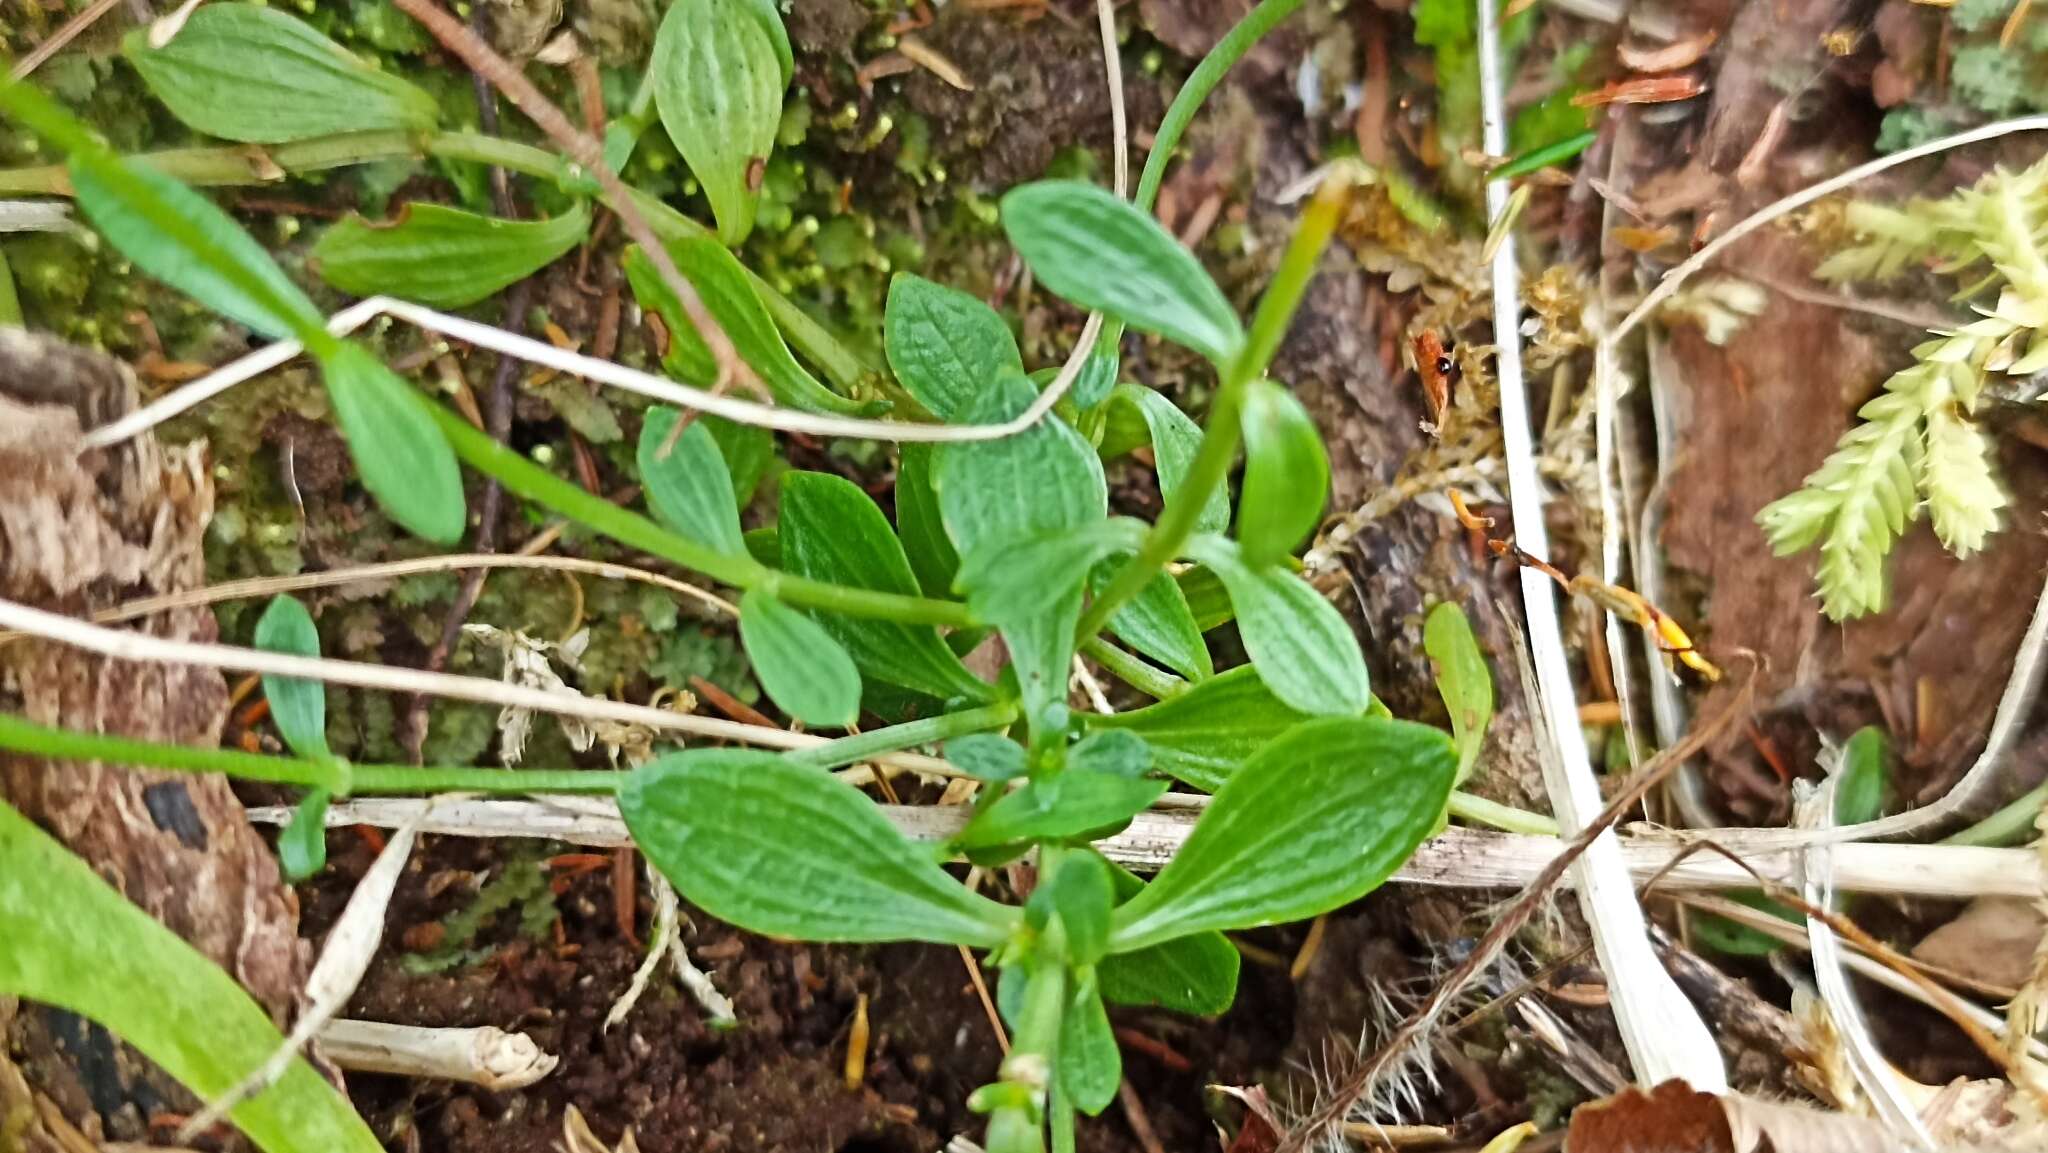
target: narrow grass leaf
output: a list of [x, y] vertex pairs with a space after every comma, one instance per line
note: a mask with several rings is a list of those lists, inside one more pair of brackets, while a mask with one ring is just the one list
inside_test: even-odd
[[861, 792], [821, 771], [754, 750], [706, 749], [667, 755], [635, 770], [619, 792], [620, 809], [637, 845], [686, 898], [717, 918], [757, 933], [815, 942], [872, 942], [910, 940], [981, 947], [1003, 943], [1018, 918], [1016, 911], [967, 890], [933, 861], [929, 852], [905, 839]]
[[1246, 339], [1235, 311], [1193, 254], [1152, 218], [1104, 189], [1082, 182], [1054, 180], [1027, 184], [1013, 189], [1001, 199], [1001, 221], [1012, 242], [1040, 282], [1058, 296], [1194, 350], [1221, 366], [1235, 358]]
[[458, 463], [452, 449], [425, 407], [426, 402], [368, 351], [353, 343], [341, 342], [321, 362], [336, 415], [366, 488], [394, 521], [412, 533], [435, 543], [451, 544], [462, 536], [467, 513]]
[[975, 297], [910, 273], [899, 273], [890, 282], [884, 324], [885, 350], [890, 367], [906, 390], [938, 418], [951, 424], [970, 420], [980, 397], [1005, 372], [1022, 374], [1023, 364], [1010, 330], [999, 314]]
[[[780, 556], [789, 572], [812, 579], [886, 592], [917, 595], [919, 590], [902, 547], [871, 497], [849, 481], [830, 474], [793, 471], [781, 479]], [[993, 688], [970, 673], [932, 627], [822, 612], [815, 615], [826, 630], [847, 649], [865, 676], [943, 700], [959, 697], [985, 702], [994, 698]]]
[[758, 193], [758, 168], [770, 154], [780, 122], [786, 81], [787, 40], [770, 31], [760, 0], [677, 0], [668, 10], [658, 30], [650, 66], [654, 73], [656, 105], [663, 125], [710, 202], [722, 243], [739, 244], [752, 229]]
[[588, 234], [591, 218], [588, 201], [578, 200], [567, 210], [547, 220], [507, 220], [434, 204], [411, 202], [388, 224], [373, 224], [357, 216], [349, 216], [326, 230], [310, 252], [313, 268], [329, 284], [358, 296], [389, 295], [437, 308], [458, 308], [476, 303], [528, 277], [577, 246]]
[[1330, 468], [1326, 451], [1314, 421], [1292, 392], [1269, 380], [1257, 380], [1248, 385], [1241, 414], [1245, 458], [1236, 532], [1247, 563], [1257, 566], [1275, 563], [1290, 555], [1323, 519], [1330, 487]]
[[1099, 731], [1127, 731], [1144, 739], [1152, 751], [1154, 767], [1204, 791], [1214, 792], [1255, 752], [1309, 716], [1278, 700], [1252, 666], [1242, 666], [1216, 675], [1165, 701], [1120, 714], [1082, 714], [1082, 723]]
[[820, 624], [762, 591], [752, 589], [741, 598], [739, 627], [742, 643], [757, 676], [771, 700], [787, 714], [811, 727], [846, 728], [857, 719], [861, 697], [861, 679], [852, 657]]
[[390, 130], [424, 133], [436, 128], [440, 113], [433, 97], [410, 83], [368, 65], [301, 20], [275, 8], [239, 3], [212, 3], [192, 13], [177, 36], [161, 49], [148, 46], [149, 27], [137, 27], [126, 36], [121, 49], [156, 97], [184, 124], [199, 132], [239, 142], [273, 144], [345, 133]]
[[[105, 1026], [202, 1099], [217, 1098], [272, 1055], [284, 1040], [265, 1013], [231, 977], [108, 885], [90, 867], [4, 802], [0, 802], [0, 923], [6, 926], [7, 946], [0, 949], [0, 992], [64, 1009]], [[274, 1086], [238, 1105], [230, 1114], [236, 1126], [266, 1153], [380, 1153], [381, 1145], [347, 1100], [304, 1060], [294, 1059]]]
[[1341, 614], [1309, 584], [1281, 566], [1253, 567], [1243, 560], [1235, 544], [1214, 536], [1197, 536], [1188, 543], [1188, 555], [1213, 570], [1228, 590], [1246, 651], [1273, 694], [1295, 710], [1315, 715], [1354, 716], [1366, 710], [1371, 696], [1368, 673], [1355, 636]]
[[1440, 731], [1407, 722], [1335, 717], [1303, 723], [1261, 750], [1222, 786], [1173, 860], [1144, 891], [1116, 910], [1113, 951], [1142, 949], [1197, 932], [1238, 930], [1308, 918], [1342, 906], [1376, 887], [1410, 856], [1438, 819], [1452, 787], [1457, 755], [1449, 739]]
[[670, 444], [680, 414], [675, 409], [657, 406], [647, 411], [635, 454], [643, 488], [656, 517], [682, 536], [731, 557], [747, 555], [730, 472], [713, 431], [701, 420], [695, 420]]
[[1476, 765], [1494, 710], [1493, 684], [1489, 667], [1462, 608], [1451, 601], [1435, 605], [1424, 621], [1424, 649], [1433, 666], [1438, 689], [1450, 717], [1454, 742], [1460, 752], [1456, 783], [1466, 781]]
[[[322, 759], [332, 756], [326, 740], [325, 689], [323, 683], [302, 678], [265, 674], [261, 681], [271, 717], [288, 747], [301, 758]], [[257, 649], [315, 658], [320, 655], [319, 635], [314, 621], [302, 603], [287, 594], [274, 597], [257, 622], [253, 639]]]

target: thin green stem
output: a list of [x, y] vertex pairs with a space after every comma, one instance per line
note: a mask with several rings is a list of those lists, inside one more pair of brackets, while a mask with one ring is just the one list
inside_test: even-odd
[[1200, 512], [1211, 494], [1224, 484], [1241, 439], [1239, 415], [1246, 387], [1263, 375], [1305, 293], [1345, 207], [1349, 185], [1339, 180], [1326, 181], [1309, 205], [1254, 316], [1245, 346], [1227, 369], [1211, 409], [1198, 452], [1184, 480], [1134, 556], [1089, 607], [1076, 634], [1081, 644], [1093, 639], [1117, 610], [1144, 589], [1155, 573], [1175, 557], [1195, 529]]
[[218, 773], [241, 779], [310, 788], [326, 788], [338, 795], [479, 792], [495, 794], [558, 793], [613, 794], [626, 776], [625, 772], [570, 770], [514, 770], [432, 766], [352, 765], [343, 761], [252, 754], [233, 749], [192, 747], [42, 726], [15, 715], [0, 713], [0, 747], [44, 758], [104, 762], [192, 773]]
[[2023, 843], [2036, 829], [2044, 804], [2048, 802], [2048, 783], [2043, 783], [1976, 823], [1940, 841], [1944, 844], [1987, 847], [2009, 846]]
[[1451, 815], [1513, 833], [1555, 837], [1560, 835], [1560, 828], [1553, 818], [1502, 804], [1463, 792], [1452, 792], [1448, 805], [1448, 811]]
[[1179, 90], [1156, 131], [1132, 202], [1141, 210], [1149, 212], [1163, 180], [1164, 172], [1180, 139], [1203, 104], [1233, 65], [1275, 26], [1301, 8], [1305, 0], [1262, 0], [1210, 50]]
[[1099, 636], [1090, 639], [1080, 647], [1081, 651], [1101, 664], [1105, 669], [1128, 685], [1160, 701], [1185, 691], [1188, 683], [1103, 640]]
[[750, 557], [720, 553], [668, 531], [646, 517], [617, 506], [544, 470], [442, 406], [430, 403], [426, 407], [450, 441], [459, 459], [497, 479], [508, 491], [549, 508], [619, 542], [735, 587], [761, 590], [794, 605], [857, 616], [951, 627], [970, 627], [975, 623], [964, 604], [819, 582], [770, 569]]
[[788, 759], [826, 769], [839, 767], [888, 753], [970, 734], [993, 730], [1010, 724], [1017, 718], [1019, 710], [1014, 702], [1005, 701], [994, 704], [912, 721], [834, 740], [824, 744], [784, 754]]

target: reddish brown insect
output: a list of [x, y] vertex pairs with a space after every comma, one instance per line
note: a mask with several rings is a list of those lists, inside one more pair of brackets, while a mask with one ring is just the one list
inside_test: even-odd
[[1422, 424], [1423, 430], [1433, 437], [1439, 436], [1445, 412], [1448, 406], [1452, 387], [1456, 384], [1460, 371], [1459, 365], [1454, 355], [1455, 345], [1444, 341], [1434, 329], [1425, 329], [1412, 339], [1411, 349], [1429, 409], [1429, 416]]

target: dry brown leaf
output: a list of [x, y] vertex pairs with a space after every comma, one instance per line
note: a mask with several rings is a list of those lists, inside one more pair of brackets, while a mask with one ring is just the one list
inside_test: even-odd
[[1634, 71], [1649, 73], [1669, 72], [1688, 67], [1699, 61], [1718, 38], [1718, 30], [1710, 29], [1702, 33], [1653, 48], [1642, 48], [1624, 44], [1618, 50], [1618, 57], [1625, 66]]
[[1971, 902], [1957, 917], [1929, 933], [1910, 951], [1913, 958], [1989, 983], [2015, 989], [2024, 984], [2033, 970], [2035, 949], [2048, 925], [2032, 901], [2009, 897], [1984, 897]]

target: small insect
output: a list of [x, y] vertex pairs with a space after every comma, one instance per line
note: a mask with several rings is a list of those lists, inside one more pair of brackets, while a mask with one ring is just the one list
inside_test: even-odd
[[1411, 349], [1418, 374], [1422, 382], [1429, 411], [1429, 417], [1421, 423], [1422, 430], [1433, 438], [1440, 437], [1443, 419], [1450, 401], [1451, 390], [1457, 382], [1461, 369], [1454, 355], [1455, 345], [1442, 339], [1434, 329], [1425, 329], [1412, 339]]

